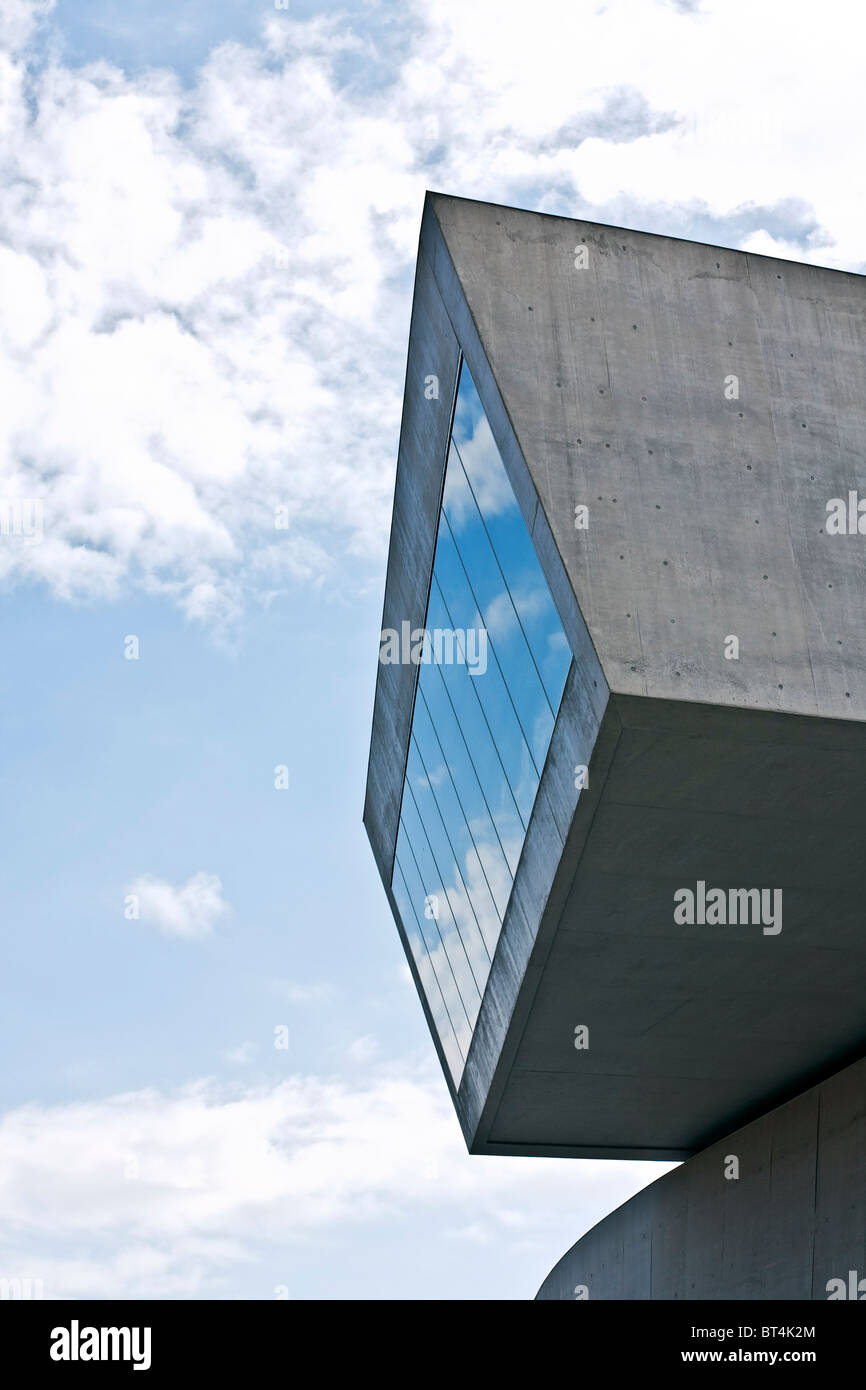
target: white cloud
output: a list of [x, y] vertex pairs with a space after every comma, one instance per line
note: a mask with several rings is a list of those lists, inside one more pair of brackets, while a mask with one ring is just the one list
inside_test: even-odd
[[31, 38], [39, 23], [53, 10], [55, 0], [3, 0], [3, 5], [0, 11], [0, 48], [16, 53], [22, 49]]
[[[0, 125], [5, 136], [0, 369], [0, 490], [45, 501], [45, 542], [0, 551], [0, 574], [41, 579], [62, 596], [111, 596], [131, 581], [172, 598], [193, 619], [220, 625], [238, 616], [251, 593], [267, 598], [290, 583], [329, 580], [347, 560], [357, 576], [382, 563], [397, 439], [410, 276], [424, 187], [773, 249], [837, 266], [862, 264], [863, 176], [859, 145], [860, 55], [850, 4], [827, 0], [819, 25], [806, 4], [708, 0], [704, 7], [645, 0], [600, 7], [595, 0], [541, 0], [529, 11], [488, 0], [419, 2], [394, 13], [404, 43], [381, 86], [351, 80], [372, 50], [342, 15], [310, 21], [271, 16], [260, 47], [226, 44], [213, 52], [190, 91], [166, 70], [130, 77], [103, 62], [75, 70], [49, 59], [27, 68], [22, 46], [42, 5], [7, 0], [0, 34], [7, 46]], [[293, 527], [274, 533], [273, 506], [290, 506]], [[289, 253], [286, 269], [274, 264], [280, 246]]]
[[147, 875], [136, 878], [126, 890], [126, 894], [138, 899], [140, 921], [146, 925], [156, 925], [164, 934], [192, 940], [200, 940], [210, 935], [219, 920], [227, 914], [228, 906], [224, 899], [220, 879], [216, 875], [201, 871], [192, 875], [185, 883], [174, 885], [164, 880]]
[[172, 1297], [216, 1295], [243, 1268], [267, 1263], [280, 1248], [302, 1253], [320, 1247], [327, 1233], [367, 1227], [396, 1216], [403, 1226], [433, 1214], [447, 1241], [449, 1231], [474, 1239], [525, 1240], [526, 1234], [511, 1218], [516, 1206], [530, 1207], [532, 1233], [547, 1240], [540, 1253], [550, 1264], [596, 1217], [664, 1170], [657, 1165], [474, 1158], [466, 1154], [441, 1076], [411, 1068], [384, 1068], [364, 1083], [298, 1075], [267, 1088], [221, 1091], [202, 1081], [169, 1096], [150, 1090], [68, 1105], [23, 1107], [4, 1115], [0, 1126], [0, 1271], [6, 1277], [42, 1277], [47, 1297]]

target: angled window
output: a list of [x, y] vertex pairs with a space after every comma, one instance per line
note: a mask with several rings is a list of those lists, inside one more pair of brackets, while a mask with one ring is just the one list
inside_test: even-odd
[[404, 783], [392, 885], [402, 922], [455, 1084], [459, 1084], [571, 661], [571, 651], [466, 363], [462, 364], [446, 470]]

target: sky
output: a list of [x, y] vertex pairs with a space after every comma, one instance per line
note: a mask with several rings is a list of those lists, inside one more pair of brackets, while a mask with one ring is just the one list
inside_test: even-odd
[[555, 1260], [589, 1227], [665, 1169], [657, 1164], [467, 1156], [361, 823], [414, 262], [425, 188], [863, 271], [862, 13], [853, 0], [614, 0], [472, 1], [276, 5], [265, 0], [1, 0], [0, 34], [0, 503], [23, 523], [0, 535], [0, 898], [0, 1008], [7, 1060], [0, 1081], [0, 1277], [42, 1279], [46, 1298], [531, 1298]]

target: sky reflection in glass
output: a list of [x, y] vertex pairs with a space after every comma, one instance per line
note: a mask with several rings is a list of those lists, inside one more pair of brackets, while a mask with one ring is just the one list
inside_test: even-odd
[[487, 632], [487, 663], [472, 671], [472, 650], [464, 643], [466, 659], [420, 664], [392, 882], [395, 899], [455, 1084], [459, 1084], [571, 661], [571, 652], [468, 368], [462, 365], [445, 479], [426, 622], [426, 631]]

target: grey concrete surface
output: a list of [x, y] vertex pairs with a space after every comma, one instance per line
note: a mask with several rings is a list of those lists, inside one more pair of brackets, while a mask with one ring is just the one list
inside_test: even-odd
[[[404, 395], [403, 413], [381, 629], [398, 629], [405, 618], [415, 627], [424, 625], [460, 354], [456, 338], [422, 247], [419, 251]], [[378, 663], [364, 815], [364, 822], [385, 887], [390, 887], [414, 697], [416, 666]], [[439, 378], [438, 400], [425, 397], [425, 379], [432, 374]]]
[[[464, 352], [574, 653], [574, 661], [456, 1102], [472, 1151], [574, 1156], [684, 1158], [866, 1053], [866, 944], [861, 908], [866, 888], [866, 639], [861, 621], [866, 536], [825, 534], [825, 502], [866, 484], [866, 321], [863, 277], [675, 240], [429, 194], [422, 227], [382, 626], [423, 624], [459, 353]], [[388, 894], [416, 675], [409, 667], [379, 667], [364, 820]], [[781, 890], [783, 931], [765, 936], [758, 925], [677, 925], [673, 893], [700, 880], [709, 887]], [[590, 786], [578, 795], [570, 775], [576, 763], [590, 763]], [[590, 506], [589, 530], [574, 530], [574, 505]], [[439, 376], [439, 402], [423, 395], [430, 372]], [[578, 1024], [591, 1030], [588, 1050], [572, 1045]], [[725, 660], [725, 638], [739, 638], [739, 660]], [[725, 399], [724, 380], [738, 375], [739, 399]], [[587, 268], [574, 268], [575, 246], [588, 247]]]
[[[538, 1291], [538, 1300], [610, 1299], [667, 1300], [827, 1300], [829, 1281], [842, 1279], [850, 1289], [849, 1271], [856, 1271], [856, 1282], [866, 1279], [866, 1062], [860, 1061], [717, 1143], [648, 1186], [585, 1234], [559, 1261]], [[730, 1158], [738, 1159], [738, 1179], [724, 1176], [734, 1171]]]
[[[866, 624], [862, 623], [866, 536], [826, 534], [826, 502], [856, 489], [866, 498], [866, 280], [862, 276], [664, 237], [431, 194], [433, 210], [510, 421], [611, 690], [634, 695], [862, 719], [866, 716]], [[725, 660], [722, 647], [728, 634], [740, 638], [740, 660]], [[590, 507], [589, 529], [574, 530], [574, 505]], [[739, 399], [725, 399], [725, 378], [739, 378]], [[575, 269], [574, 248], [587, 246], [588, 266]]]
[[[866, 938], [861, 915], [866, 871], [861, 850], [866, 834], [866, 727], [856, 723], [611, 695], [598, 736], [607, 753], [590, 766], [585, 825], [571, 823], [580, 845], [561, 856], [551, 893], [523, 906], [528, 918], [539, 921], [528, 972], [521, 985], [484, 1119], [472, 1140], [475, 1151], [682, 1158], [866, 1052]], [[760, 923], [690, 925], [674, 921], [675, 892], [702, 879], [709, 887], [765, 887], [781, 891], [781, 931], [766, 935]], [[574, 1028], [589, 1028], [589, 1048], [575, 1049]], [[558, 801], [552, 778], [542, 784], [552, 805]]]
[[[598, 671], [596, 684], [586, 676], [596, 668], [589, 650], [582, 668], [576, 661], [571, 667], [530, 821], [459, 1090], [457, 1110], [467, 1144], [475, 1152], [483, 1151], [484, 1141], [501, 1102], [531, 1002], [532, 986], [540, 980], [542, 971], [538, 945], [541, 925], [554, 923], [563, 909], [570, 874], [591, 827], [596, 801], [595, 786], [601, 786], [614, 743], [610, 735], [599, 736], [608, 697], [607, 687]], [[572, 773], [576, 761], [590, 767], [590, 786], [579, 792]]]

